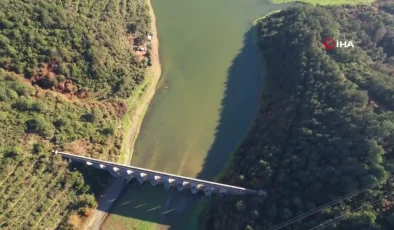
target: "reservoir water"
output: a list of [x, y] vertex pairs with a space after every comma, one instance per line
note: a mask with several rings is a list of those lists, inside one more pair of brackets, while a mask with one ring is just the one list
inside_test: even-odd
[[[187, 176], [211, 180], [221, 171], [240, 141], [245, 135], [257, 109], [259, 96], [261, 92], [261, 68], [259, 54], [255, 45], [252, 24], [255, 19], [277, 9], [283, 9], [289, 5], [273, 5], [267, 0], [151, 0], [156, 17], [160, 44], [160, 56], [163, 72], [159, 87], [145, 117], [135, 148], [131, 165]], [[103, 229], [192, 229], [196, 227], [196, 207], [200, 198], [177, 192], [166, 192], [163, 187], [156, 188], [147, 183], [141, 187], [134, 181], [115, 206], [111, 214], [106, 221]]]

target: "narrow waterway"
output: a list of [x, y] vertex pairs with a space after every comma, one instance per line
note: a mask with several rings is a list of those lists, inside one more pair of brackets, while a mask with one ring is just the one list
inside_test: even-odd
[[[212, 180], [222, 169], [237, 145], [245, 135], [257, 109], [261, 86], [261, 74], [259, 56], [253, 37], [252, 24], [253, 20], [274, 10], [285, 8], [285, 5], [274, 5], [265, 0], [151, 0], [157, 20], [160, 45], [160, 55], [163, 71], [160, 86], [148, 110], [135, 146], [132, 165], [188, 176]], [[147, 183], [140, 188], [135, 181], [115, 206], [105, 225], [105, 229], [154, 229], [158, 227], [174, 229], [193, 229], [191, 225], [195, 225], [195, 218], [191, 218], [197, 198], [176, 192], [167, 192], [162, 188], [154, 188]]]

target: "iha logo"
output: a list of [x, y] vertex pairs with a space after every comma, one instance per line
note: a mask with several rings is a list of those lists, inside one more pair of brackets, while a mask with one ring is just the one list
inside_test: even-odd
[[351, 41], [343, 41], [335, 40], [332, 38], [326, 38], [323, 43], [326, 49], [327, 50], [331, 50], [335, 48], [350, 48], [348, 47], [354, 48], [353, 42]]

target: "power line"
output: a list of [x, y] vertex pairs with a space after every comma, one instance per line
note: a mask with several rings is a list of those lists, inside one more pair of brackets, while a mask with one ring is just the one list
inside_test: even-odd
[[291, 219], [275, 226], [267, 230], [278, 230], [283, 228], [298, 221], [310, 216], [320, 210], [338, 203], [348, 198], [356, 195], [378, 184], [378, 181], [363, 187], [354, 191], [335, 200], [327, 203], [316, 208], [303, 214], [302, 214]]
[[374, 201], [368, 204], [366, 204], [356, 209], [351, 211], [350, 213], [346, 213], [339, 216], [327, 222], [322, 225], [319, 225], [313, 228], [309, 229], [310, 230], [318, 230], [326, 227], [341, 220], [341, 219], [347, 215], [358, 211], [364, 208], [369, 205], [373, 205], [372, 206], [383, 199], [393, 196], [394, 196], [394, 194], [390, 195], [388, 195]]
[[374, 182], [376, 183], [373, 183], [364, 187], [354, 191], [339, 198], [335, 200], [331, 201], [316, 208], [312, 210], [300, 215], [293, 218], [285, 222], [275, 226], [269, 229], [270, 230], [278, 230], [283, 228], [287, 226], [312, 215], [318, 211], [329, 206], [331, 206], [338, 203], [343, 200], [360, 193], [376, 184], [378, 182]]
[[[310, 227], [312, 224], [319, 223], [320, 220], [325, 221], [321, 219], [325, 218], [323, 217], [325, 216], [321, 216], [317, 219], [314, 219], [308, 222], [304, 223], [300, 226], [299, 226], [296, 228], [294, 229], [296, 230], [300, 229], [309, 225]], [[367, 202], [365, 199], [364, 202]], [[372, 201], [367, 201], [370, 202]]]

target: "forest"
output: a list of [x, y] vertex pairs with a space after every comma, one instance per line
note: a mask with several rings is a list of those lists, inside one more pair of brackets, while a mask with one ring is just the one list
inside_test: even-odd
[[97, 204], [95, 199], [112, 178], [106, 172], [75, 164], [70, 163], [52, 154], [53, 148], [104, 160], [117, 161], [119, 157], [123, 138], [122, 119], [127, 111], [127, 101], [145, 80], [147, 61], [138, 61], [133, 50], [133, 40], [143, 41], [150, 30], [149, 8], [144, 1], [128, 0], [95, 1], [91, 0], [2, 0], [0, 4], [0, 207], [0, 229], [78, 229], [92, 213]]
[[[257, 197], [227, 198], [212, 199], [204, 217], [204, 229], [240, 229], [244, 230], [281, 229], [364, 229], [385, 230], [394, 229], [394, 151], [394, 2], [387, 1], [367, 5], [345, 6], [318, 6], [302, 5], [270, 15], [258, 21], [256, 27], [259, 47], [267, 70], [258, 114], [247, 136], [236, 151], [232, 163], [220, 179], [222, 182], [254, 189], [265, 189], [268, 193], [267, 198]], [[326, 50], [322, 42], [329, 37], [343, 41], [354, 41], [355, 47]], [[311, 214], [297, 218], [304, 213]]]
[[[149, 32], [150, 20], [146, 3], [135, 0], [117, 0], [105, 1], [83, 0], [79, 1], [61, 0], [40, 1], [26, 0], [22, 1], [6, 0], [0, 3], [1, 8], [0, 15], [0, 67], [19, 74], [23, 74], [34, 83], [46, 88], [57, 88], [65, 92], [76, 91], [82, 94], [86, 91], [100, 98], [107, 98], [111, 96], [128, 97], [135, 87], [142, 83], [145, 73], [143, 63], [137, 63], [130, 49], [131, 33], [135, 37], [142, 37]], [[46, 69], [48, 73], [42, 75], [40, 67]]]

